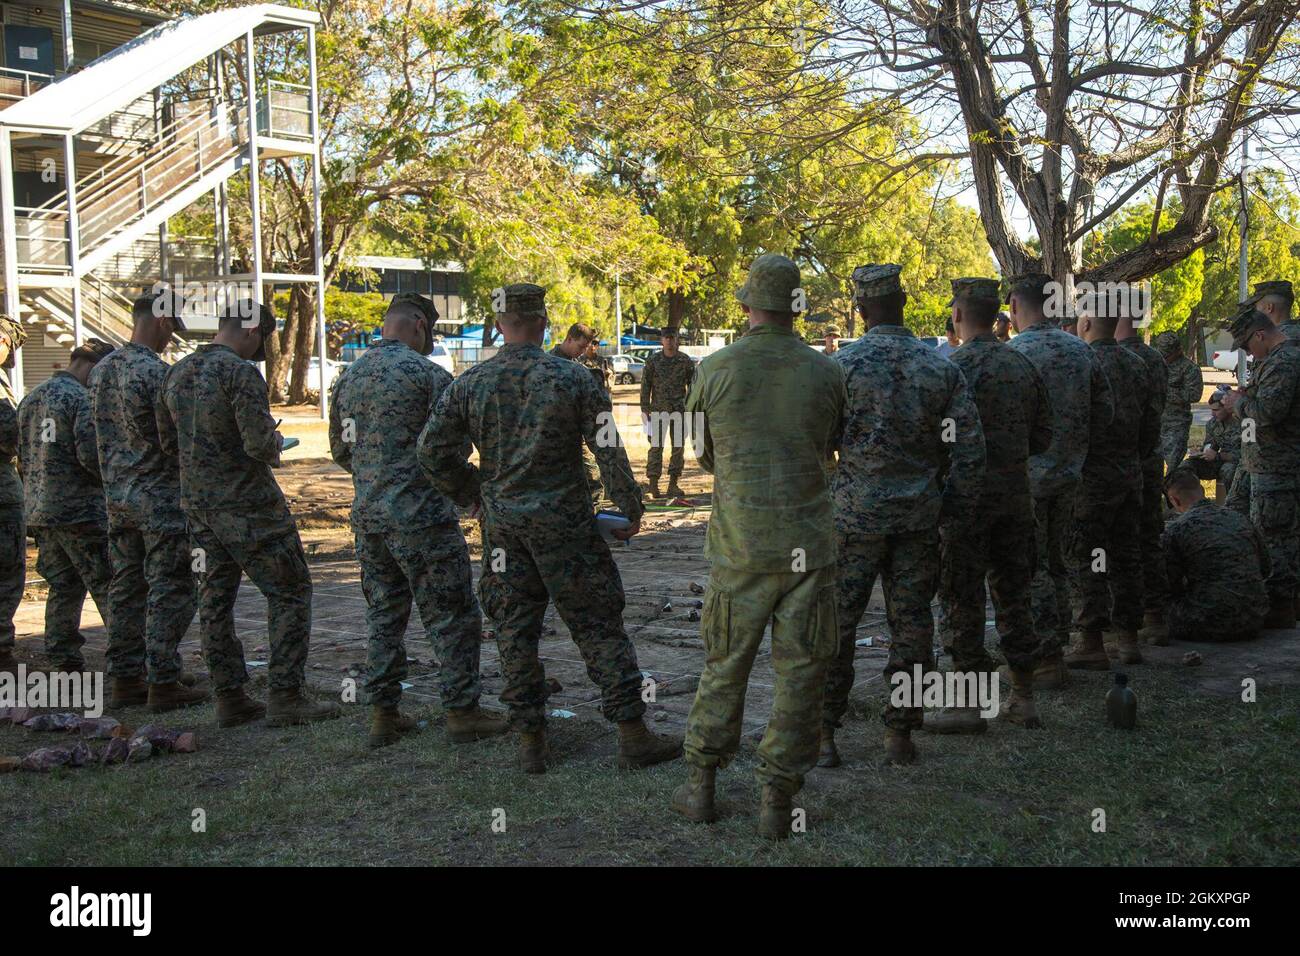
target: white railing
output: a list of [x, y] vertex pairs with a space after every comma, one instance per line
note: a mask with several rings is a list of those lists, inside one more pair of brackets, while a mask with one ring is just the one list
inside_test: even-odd
[[9, 67], [0, 67], [0, 110], [13, 103], [25, 98], [53, 81], [55, 77], [51, 74], [28, 71]]
[[14, 206], [18, 268], [31, 271], [46, 272], [66, 272], [70, 271], [68, 216], [65, 211], [40, 208]]
[[264, 91], [258, 102], [258, 130], [261, 135], [289, 139], [312, 140], [311, 86], [276, 80], [268, 80]]

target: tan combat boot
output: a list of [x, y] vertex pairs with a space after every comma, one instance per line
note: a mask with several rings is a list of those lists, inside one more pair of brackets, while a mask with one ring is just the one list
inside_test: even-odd
[[1079, 643], [1063, 654], [1064, 665], [1072, 669], [1095, 670], [1110, 670], [1110, 661], [1103, 644], [1101, 631], [1085, 631], [1080, 636]]
[[1140, 651], [1138, 635], [1137, 631], [1128, 630], [1119, 632], [1118, 643], [1118, 658], [1121, 663], [1127, 665], [1143, 663], [1143, 658]]
[[925, 714], [922, 729], [928, 732], [939, 734], [975, 734], [984, 733], [987, 729], [987, 723], [980, 715], [980, 708], [976, 706], [970, 707], [947, 707]]
[[646, 726], [642, 718], [618, 722], [619, 736], [618, 765], [620, 769], [642, 768], [677, 758], [682, 754], [682, 739], [661, 737], [652, 733]]
[[671, 499], [684, 498], [685, 494], [678, 484], [676, 479], [671, 479], [665, 495]]
[[520, 768], [525, 774], [540, 774], [545, 772], [547, 760], [549, 753], [546, 741], [545, 727], [541, 727], [535, 731], [520, 731], [519, 736], [518, 753]]
[[1170, 642], [1168, 628], [1162, 611], [1149, 611], [1144, 613], [1144, 622], [1142, 627], [1138, 632], [1139, 639], [1153, 646], [1168, 646]]
[[834, 739], [834, 727], [822, 726], [819, 755], [816, 766], [826, 768], [833, 768], [841, 766], [842, 760]]
[[1021, 670], [1011, 670], [1011, 696], [1006, 707], [1000, 715], [1003, 719], [1029, 729], [1042, 728], [1042, 723], [1037, 712], [1033, 698], [1034, 682], [1034, 671], [1029, 669]]
[[300, 687], [270, 690], [266, 716], [268, 725], [280, 727], [301, 725], [324, 719], [330, 719], [339, 717], [339, 707], [332, 703], [316, 703], [304, 696]]
[[263, 718], [266, 713], [266, 706], [259, 701], [247, 696], [242, 687], [226, 690], [217, 690], [216, 695], [216, 713], [219, 728], [230, 728]]
[[911, 764], [916, 760], [917, 752], [908, 730], [898, 730], [890, 728], [885, 731], [885, 753], [884, 766], [899, 766]]
[[1263, 623], [1263, 629], [1268, 630], [1291, 629], [1295, 628], [1297, 623], [1297, 613], [1293, 602], [1280, 601], [1271, 603], [1269, 611]]
[[388, 705], [372, 705], [368, 739], [369, 748], [378, 748], [394, 744], [404, 735], [418, 731], [418, 723], [415, 718], [401, 714], [396, 704]]
[[760, 835], [770, 840], [785, 840], [791, 835], [792, 813], [792, 796], [769, 785], [763, 785], [761, 790], [758, 825], [757, 829]]
[[1053, 690], [1063, 688], [1068, 681], [1068, 671], [1063, 660], [1062, 651], [1058, 651], [1040, 660], [1033, 671], [1034, 686], [1035, 690]]
[[509, 729], [508, 719], [485, 712], [476, 704], [469, 708], [447, 711], [447, 730], [449, 739], [455, 744], [468, 743], [505, 734]]
[[143, 677], [138, 675], [133, 677], [113, 677], [110, 685], [109, 708], [114, 709], [146, 705], [149, 700], [150, 689]]
[[207, 691], [185, 687], [178, 682], [171, 682], [162, 684], [150, 684], [148, 690], [148, 706], [151, 713], [161, 713], [206, 703], [210, 697]]
[[657, 479], [649, 479], [647, 483], [648, 487], [648, 495], [650, 498], [657, 499], [661, 497], [661, 496]]
[[695, 822], [713, 823], [718, 819], [715, 803], [715, 787], [716, 767], [700, 767], [689, 765], [687, 781], [675, 789], [671, 802], [671, 809]]

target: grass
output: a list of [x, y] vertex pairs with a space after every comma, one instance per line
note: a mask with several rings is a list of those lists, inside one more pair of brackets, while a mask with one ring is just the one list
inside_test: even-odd
[[[814, 771], [798, 801], [807, 811], [809, 831], [777, 847], [755, 836], [754, 741], [747, 740], [737, 761], [718, 776], [722, 820], [714, 826], [695, 826], [666, 811], [671, 791], [685, 775], [680, 762], [633, 774], [615, 771], [613, 728], [594, 722], [552, 720], [554, 767], [543, 777], [527, 778], [515, 771], [510, 739], [457, 748], [446, 742], [436, 708], [424, 733], [381, 751], [365, 748], [364, 708], [352, 707], [337, 721], [293, 731], [254, 726], [219, 732], [210, 707], [171, 717], [167, 725], [199, 728], [200, 753], [157, 757], [147, 764], [0, 776], [0, 862], [5, 865], [532, 864], [1091, 864], [1293, 864], [1300, 860], [1300, 776], [1294, 750], [1300, 735], [1300, 692], [1294, 687], [1262, 688], [1257, 704], [1196, 692], [1179, 667], [1146, 666], [1133, 675], [1140, 702], [1138, 731], [1110, 731], [1102, 717], [1107, 674], [1083, 674], [1063, 692], [1039, 695], [1048, 729], [1038, 733], [997, 725], [978, 738], [917, 737], [922, 761], [910, 768], [882, 768], [878, 700], [856, 700], [856, 715], [840, 733], [845, 767]], [[21, 753], [56, 740], [20, 728], [0, 728], [0, 752]], [[1092, 832], [1094, 807], [1106, 811], [1106, 833]], [[191, 828], [196, 807], [206, 812], [206, 833]], [[144, 724], [143, 711], [121, 715]]]

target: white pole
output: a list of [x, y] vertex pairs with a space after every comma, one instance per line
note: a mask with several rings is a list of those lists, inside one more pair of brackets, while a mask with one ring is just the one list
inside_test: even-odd
[[[261, 304], [264, 298], [263, 279], [259, 167], [257, 140], [258, 133], [257, 98], [254, 51], [254, 33], [249, 29], [245, 41], [249, 152], [252, 258], [254, 300]], [[266, 372], [266, 362], [258, 363], [265, 378]], [[257, 321], [257, 315], [249, 317], [244, 321]], [[265, 303], [271, 308], [273, 303]]]
[[[14, 321], [22, 323], [17, 254], [17, 218], [14, 208], [13, 168], [10, 133], [7, 128], [0, 128], [0, 213], [2, 217], [5, 313]], [[14, 352], [14, 361], [11, 385], [16, 397], [22, 399], [24, 392], [22, 350], [17, 348]]]
[[320, 174], [321, 156], [318, 122], [317, 83], [317, 71], [314, 27], [309, 26], [307, 38], [309, 57], [311, 112], [310, 121], [312, 126], [313, 148], [314, 258], [314, 268], [317, 279], [316, 286], [317, 350], [319, 361], [319, 412], [322, 420], [328, 420], [328, 398], [326, 384], [326, 337], [324, 300], [325, 296], [325, 285], [323, 271], [323, 243], [321, 218], [321, 178]]
[[622, 322], [621, 309], [621, 279], [620, 274], [616, 272], [615, 307], [616, 334], [615, 349], [615, 354], [622, 354], [621, 333]]
[[[1240, 234], [1239, 259], [1239, 302], [1244, 301], [1248, 295], [1248, 199], [1247, 178], [1249, 170], [1249, 129], [1243, 131], [1241, 170], [1241, 187], [1240, 191], [1241, 205], [1239, 218]], [[1238, 384], [1244, 386], [1246, 382], [1246, 351], [1241, 349], [1237, 351], [1237, 374]]]
[[81, 278], [79, 266], [79, 219], [76, 201], [76, 174], [73, 137], [70, 133], [64, 137], [64, 153], [66, 194], [68, 207], [68, 260], [71, 275], [73, 279], [72, 296], [74, 348], [83, 344], [84, 334], [84, 324], [82, 320], [82, 301]]

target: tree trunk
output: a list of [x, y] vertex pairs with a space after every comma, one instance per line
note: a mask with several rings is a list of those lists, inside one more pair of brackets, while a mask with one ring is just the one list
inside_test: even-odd
[[289, 305], [290, 314], [297, 313], [297, 323], [294, 354], [292, 360], [292, 375], [288, 400], [292, 404], [302, 404], [306, 402], [308, 388], [319, 387], [319, 381], [308, 382], [309, 362], [314, 352], [315, 322], [314, 296], [308, 293], [306, 285], [296, 282], [292, 288]]

